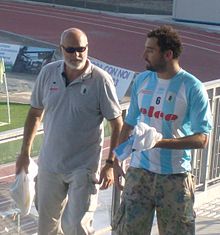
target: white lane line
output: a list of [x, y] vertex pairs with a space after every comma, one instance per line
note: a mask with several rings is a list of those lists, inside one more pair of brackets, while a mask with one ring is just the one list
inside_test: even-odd
[[220, 54], [220, 51], [218, 51], [211, 49], [196, 45], [188, 43], [184, 43], [183, 41], [183, 45], [188, 45], [186, 46], [194, 47], [199, 49], [204, 50], [218, 54]]
[[218, 43], [214, 43], [206, 41], [199, 39], [193, 38], [183, 35], [181, 35], [181, 38], [189, 39], [190, 40], [203, 43], [214, 46], [219, 47], [220, 47], [220, 44]]
[[1, 202], [0, 201], [0, 205], [3, 205], [7, 203], [8, 204], [9, 204], [13, 201], [11, 200], [5, 200]]
[[11, 177], [15, 177], [15, 174], [13, 174], [9, 175], [0, 177], [0, 180], [6, 179]]
[[[69, 13], [58, 13], [54, 12], [56, 15], [52, 16], [50, 12], [50, 15], [47, 14], [48, 12], [44, 10], [40, 10], [34, 9], [35, 12], [28, 12], [24, 11], [18, 7], [13, 7], [21, 10], [5, 9], [6, 10], [12, 12], [14, 12], [30, 14], [36, 15], [43, 16], [58, 18], [67, 20], [70, 18], [62, 18], [65, 17], [73, 16], [73, 14]], [[93, 20], [98, 22], [115, 24], [116, 25], [128, 27], [147, 31], [148, 29], [141, 27], [137, 26], [139, 27], [130, 24], [126, 24], [117, 22], [111, 22], [103, 20], [102, 18], [105, 18], [113, 20], [113, 18], [100, 16], [102, 17], [100, 19], [89, 17], [74, 15], [76, 17], [79, 19], [90, 20]], [[183, 35], [181, 35], [182, 38], [186, 38], [191, 40], [203, 43], [214, 46], [220, 47], [220, 44], [218, 43], [214, 43], [198, 39]], [[202, 37], [210, 38], [220, 40], [219, 38], [212, 37], [202, 34], [192, 32], [188, 32], [184, 30], [179, 30], [177, 31], [195, 35]], [[154, 27], [157, 25], [155, 24], [149, 24], [145, 23], [144, 25], [146, 25]], [[80, 20], [80, 22], [85, 23], [92, 23], [87, 21], [82, 21]], [[137, 33], [139, 32], [127, 30], [127, 32], [132, 32]], [[132, 21], [126, 21], [126, 23], [135, 23]], [[101, 26], [103, 26], [108, 27], [105, 25], [101, 24]], [[146, 33], [145, 33], [141, 35], [146, 35]], [[62, 16], [61, 17], [57, 16], [58, 15]], [[116, 27], [117, 30], [119, 28], [117, 27]], [[99, 24], [95, 23], [93, 24], [97, 24], [97, 25]], [[25, 9], [30, 9], [28, 8], [27, 8]], [[126, 31], [125, 28], [124, 31]], [[75, 21], [77, 20], [76, 18]], [[115, 30], [115, 27], [113, 27], [114, 28]]]
[[[136, 19], [134, 18], [131, 20], [122, 15], [118, 16], [116, 14], [112, 13], [112, 15], [108, 16], [107, 17], [107, 12], [106, 15], [100, 14], [99, 13], [99, 18], [96, 17], [94, 18], [103, 22], [103, 19], [106, 19], [109, 24], [109, 18], [113, 21], [117, 21], [119, 20], [123, 22], [130, 23], [126, 26], [136, 27], [129, 24], [131, 23], [133, 24], [154, 27], [158, 25], [156, 24], [144, 22], [142, 21], [151, 20], [142, 18]], [[50, 6], [51, 10], [56, 14], [63, 14], [68, 16], [72, 16], [73, 12], [77, 14], [77, 17], [80, 17], [88, 19], [93, 19], [92, 17], [94, 14], [94, 12], [88, 13], [84, 12], [76, 11], [76, 7], [68, 7], [69, 9], [68, 8], [67, 10], [67, 6], [57, 6], [55, 4], [55, 8], [50, 5], [48, 5], [48, 11]], [[189, 34], [206, 37], [206, 38], [215, 39], [220, 41], [220, 37], [215, 37], [201, 33], [183, 30], [180, 29], [179, 32], [183, 32], [184, 33]], [[10, 7], [10, 9], [14, 8], [15, 9], [21, 9], [32, 10], [40, 12], [44, 12], [48, 13], [49, 12], [43, 9], [40, 10], [32, 7], [22, 6], [15, 6], [4, 4]], [[153, 19], [157, 22], [155, 23], [161, 23], [160, 19], [157, 20]], [[125, 25], [117, 22], [117, 24]], [[172, 22], [176, 25], [177, 25], [176, 22]], [[139, 28], [142, 29], [146, 30], [146, 28]], [[83, 15], [84, 16], [79, 16], [79, 15]], [[170, 23], [169, 21], [166, 23]]]
[[[37, 15], [51, 18], [55, 18], [61, 20], [61, 19], [66, 21], [77, 22], [82, 23], [90, 25], [100, 26], [100, 27], [112, 29], [125, 32], [132, 33], [140, 35], [142, 35], [146, 36], [146, 34], [135, 31], [123, 29], [116, 27], [103, 25], [103, 24], [94, 23], [86, 21], [84, 21], [73, 19], [69, 19], [61, 17], [45, 15], [45, 14], [26, 13], [25, 11], [26, 14]], [[203, 50], [211, 52], [218, 54], [220, 54], [220, 51], [213, 50], [205, 47], [199, 46], [192, 44], [186, 43], [182, 43], [188, 46], [194, 47]], [[21, 12], [19, 13], [23, 13], [25, 12]], [[9, 9], [8, 11], [10, 11]]]
[[[69, 21], [74, 22], [78, 22], [84, 24], [92, 25], [94, 26], [98, 26], [106, 28], [114, 29], [120, 31], [126, 32], [133, 33], [141, 35], [145, 35], [145, 33], [140, 33], [135, 31], [123, 29], [117, 27], [102, 25], [104, 24], [93, 23], [89, 21], [82, 21], [80, 20], [61, 17], [48, 15], [49, 14], [40, 14], [27, 12], [19, 11], [15, 11], [7, 9], [3, 11], [6, 11], [25, 14], [31, 15], [35, 15], [43, 17], [51, 18], [61, 20]], [[2, 10], [1, 8], [0, 11]]]

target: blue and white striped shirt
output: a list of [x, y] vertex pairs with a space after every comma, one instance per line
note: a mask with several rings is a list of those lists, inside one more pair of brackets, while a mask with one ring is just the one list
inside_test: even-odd
[[[128, 125], [135, 126], [139, 120], [140, 121], [144, 122], [150, 126], [155, 127], [157, 131], [163, 134], [163, 138], [175, 138], [182, 137], [196, 133], [203, 133], [207, 134], [210, 132], [212, 125], [212, 121], [207, 92], [206, 91], [202, 83], [194, 76], [182, 69], [171, 79], [166, 80], [158, 78], [156, 72], [146, 71], [138, 75], [134, 82], [132, 89], [130, 106], [125, 121]], [[181, 150], [161, 148], [154, 148], [149, 150], [140, 152], [133, 152], [130, 165], [134, 167], [147, 169], [148, 170], [160, 174], [169, 174], [182, 173], [191, 170], [191, 149], [185, 149]]]

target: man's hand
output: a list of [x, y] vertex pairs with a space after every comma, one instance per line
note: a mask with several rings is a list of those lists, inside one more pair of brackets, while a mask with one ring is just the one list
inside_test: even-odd
[[106, 164], [102, 169], [100, 175], [99, 185], [100, 183], [101, 185], [100, 190], [102, 190], [106, 189], [111, 186], [114, 182], [113, 170], [113, 166], [109, 164]]
[[121, 177], [125, 177], [125, 174], [122, 168], [119, 164], [118, 160], [116, 159], [115, 158], [113, 166], [114, 172], [114, 181], [116, 186], [119, 190], [123, 190], [123, 186], [120, 181]]
[[30, 156], [23, 155], [21, 154], [17, 157], [16, 162], [16, 175], [20, 173], [22, 170], [23, 168], [25, 172], [27, 175], [28, 171], [28, 167], [30, 162], [29, 157]]

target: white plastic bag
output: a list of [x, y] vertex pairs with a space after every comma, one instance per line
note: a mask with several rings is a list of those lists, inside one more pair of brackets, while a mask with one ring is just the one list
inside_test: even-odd
[[30, 159], [30, 163], [28, 167], [28, 172], [30, 173], [26, 174], [23, 169], [16, 177], [15, 181], [11, 187], [10, 190], [11, 197], [13, 198], [15, 202], [17, 207], [21, 210], [21, 214], [24, 215], [28, 215], [30, 212], [32, 204], [34, 199], [35, 193], [35, 183], [34, 179], [37, 175], [38, 171], [38, 167], [37, 165], [31, 157]]
[[122, 161], [129, 157], [133, 151], [142, 151], [153, 148], [158, 141], [162, 139], [162, 134], [156, 131], [155, 127], [151, 127], [143, 122], [139, 122], [135, 127], [133, 131], [131, 136], [126, 141], [122, 143], [113, 150], [114, 154], [115, 154], [118, 160]]
[[153, 127], [150, 127], [150, 126], [143, 122], [139, 122], [135, 127], [133, 131], [134, 139], [133, 145], [132, 148], [133, 149], [137, 151], [142, 151], [153, 148], [158, 141], [162, 139], [162, 134], [156, 131], [157, 130]]

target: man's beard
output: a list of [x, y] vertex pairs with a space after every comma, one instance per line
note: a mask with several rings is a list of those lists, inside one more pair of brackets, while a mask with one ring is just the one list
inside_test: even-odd
[[153, 65], [149, 63], [151, 62], [147, 62], [146, 67], [147, 70], [155, 72], [164, 72], [166, 69], [166, 64], [165, 62], [162, 58], [158, 61], [159, 62]]
[[68, 61], [65, 61], [65, 63], [67, 66], [68, 67], [73, 70], [80, 70], [84, 68], [85, 64], [85, 62], [83, 61], [79, 61], [75, 63], [74, 64]]

